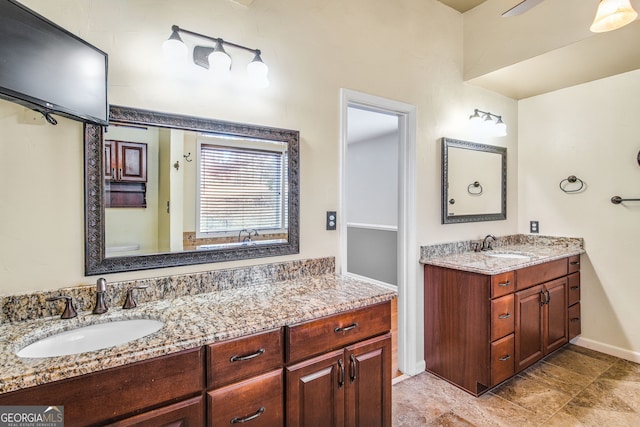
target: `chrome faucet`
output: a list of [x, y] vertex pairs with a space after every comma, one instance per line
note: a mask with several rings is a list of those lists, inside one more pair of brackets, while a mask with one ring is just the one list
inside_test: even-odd
[[96, 283], [96, 303], [94, 308], [92, 312], [94, 314], [101, 314], [107, 312], [108, 308], [105, 302], [104, 295], [106, 291], [106, 279], [102, 278], [99, 278]]
[[492, 243], [493, 242], [497, 240], [495, 236], [494, 236], [490, 234], [484, 238], [482, 242], [481, 251], [493, 250]]

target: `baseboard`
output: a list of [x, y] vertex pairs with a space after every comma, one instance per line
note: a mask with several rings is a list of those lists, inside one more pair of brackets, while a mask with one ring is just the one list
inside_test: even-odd
[[425, 371], [426, 369], [426, 364], [424, 360], [420, 361], [416, 361], [416, 363], [411, 366], [406, 366], [401, 369], [402, 372], [407, 375], [412, 376], [417, 375]]
[[570, 341], [575, 345], [587, 348], [627, 360], [637, 363], [640, 363], [640, 352], [636, 352], [607, 344], [585, 338], [581, 337], [578, 337]]

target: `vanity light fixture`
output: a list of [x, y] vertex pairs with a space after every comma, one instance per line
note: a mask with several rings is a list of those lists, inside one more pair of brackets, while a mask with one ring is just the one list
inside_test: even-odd
[[481, 130], [492, 136], [507, 136], [507, 129], [506, 125], [503, 121], [501, 116], [488, 112], [477, 109], [474, 109], [474, 113], [468, 118], [474, 128]]
[[250, 48], [218, 38], [212, 37], [181, 28], [173, 24], [171, 36], [163, 43], [163, 52], [170, 58], [174, 60], [185, 60], [189, 49], [180, 36], [181, 33], [210, 42], [213, 46], [194, 45], [192, 61], [198, 66], [210, 70], [217, 75], [221, 76], [229, 73], [232, 66], [232, 61], [231, 56], [225, 51], [225, 46], [235, 48], [253, 53], [253, 58], [247, 67], [247, 75], [254, 86], [261, 88], [269, 86], [268, 73], [268, 68], [262, 60], [260, 50]]
[[631, 5], [629, 0], [601, 0], [599, 4], [595, 18], [590, 28], [591, 31], [597, 33], [610, 31], [618, 29], [630, 23], [636, 19], [638, 15]]

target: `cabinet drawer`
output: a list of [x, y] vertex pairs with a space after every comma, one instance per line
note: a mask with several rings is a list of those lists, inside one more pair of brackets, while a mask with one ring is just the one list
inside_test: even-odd
[[492, 386], [496, 385], [515, 374], [515, 362], [514, 351], [515, 347], [514, 334], [511, 334], [491, 344], [491, 376]]
[[491, 297], [493, 298], [505, 295], [511, 293], [515, 290], [515, 275], [513, 271], [508, 272], [492, 276], [491, 277]]
[[568, 311], [569, 325], [569, 340], [570, 340], [581, 334], [581, 320], [580, 307], [580, 303], [577, 303], [569, 307]]
[[580, 270], [580, 255], [575, 255], [570, 257], [569, 256], [568, 272], [571, 273], [576, 272]]
[[267, 332], [209, 345], [207, 349], [207, 383], [209, 388], [216, 388], [236, 381], [254, 376], [260, 373], [269, 371], [283, 366], [283, 352], [282, 331], [281, 328]]
[[208, 419], [211, 426], [223, 426], [246, 423], [253, 427], [275, 427], [284, 425], [283, 406], [283, 370], [279, 369], [260, 376], [236, 383], [208, 392]]
[[204, 402], [203, 398], [200, 394], [199, 396], [164, 407], [159, 408], [107, 425], [110, 427], [146, 427], [169, 426], [197, 426], [204, 425]]
[[491, 301], [491, 342], [514, 332], [514, 294], [509, 294]]
[[380, 304], [350, 311], [287, 327], [287, 362], [295, 361], [354, 343], [370, 337], [384, 333], [390, 330], [390, 301]]
[[568, 305], [570, 306], [580, 301], [580, 273], [576, 272], [568, 276]]
[[517, 284], [516, 289], [519, 290], [525, 289], [534, 285], [546, 282], [559, 277], [567, 275], [568, 269], [568, 262], [567, 258], [557, 260], [548, 262], [517, 270]]

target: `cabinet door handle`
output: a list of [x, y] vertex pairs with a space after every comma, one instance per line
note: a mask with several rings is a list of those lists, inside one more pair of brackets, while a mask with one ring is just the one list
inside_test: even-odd
[[345, 376], [345, 372], [344, 365], [342, 359], [339, 359], [338, 362], [339, 371], [338, 384], [339, 390], [344, 384]]
[[336, 327], [334, 330], [335, 333], [344, 332], [346, 332], [355, 329], [358, 325], [358, 323], [356, 322], [346, 327]]
[[111, 170], [111, 179], [116, 180], [117, 180], [116, 171], [115, 167], [114, 169], [113, 167]]
[[356, 380], [357, 376], [357, 366], [355, 357], [352, 353], [350, 356], [351, 368], [350, 382], [352, 383]]
[[265, 407], [261, 407], [253, 414], [248, 416], [242, 417], [235, 417], [229, 421], [233, 424], [240, 423], [245, 423], [253, 420], [261, 416], [265, 411]]
[[497, 317], [500, 319], [506, 319], [511, 317], [511, 314], [509, 313], [505, 313], [500, 315]]
[[573, 261], [569, 263], [572, 265], [580, 265], [580, 261]]
[[573, 286], [569, 288], [572, 290], [578, 290], [579, 288], [579, 286]]
[[576, 318], [571, 318], [570, 320], [571, 322], [575, 322], [580, 321], [580, 318], [578, 317], [574, 317]]
[[540, 305], [542, 306], [546, 304], [546, 296], [544, 292], [544, 290], [540, 290]]
[[512, 355], [508, 354], [504, 356], [503, 356], [498, 359], [500, 361], [506, 361], [510, 359]]
[[122, 172], [122, 168], [120, 168], [119, 171], [119, 178], [117, 179], [122, 180], [123, 173]]
[[547, 297], [546, 304], [549, 304], [551, 300], [551, 296], [549, 290], [545, 290]]
[[511, 283], [508, 279], [506, 282], [498, 283], [498, 286], [501, 287], [506, 287], [511, 285]]
[[262, 348], [260, 349], [254, 353], [253, 353], [246, 355], [241, 356], [239, 355], [235, 355], [230, 358], [230, 362], [244, 361], [252, 359], [261, 355], [266, 352], [265, 351], [265, 350], [266, 349]]

